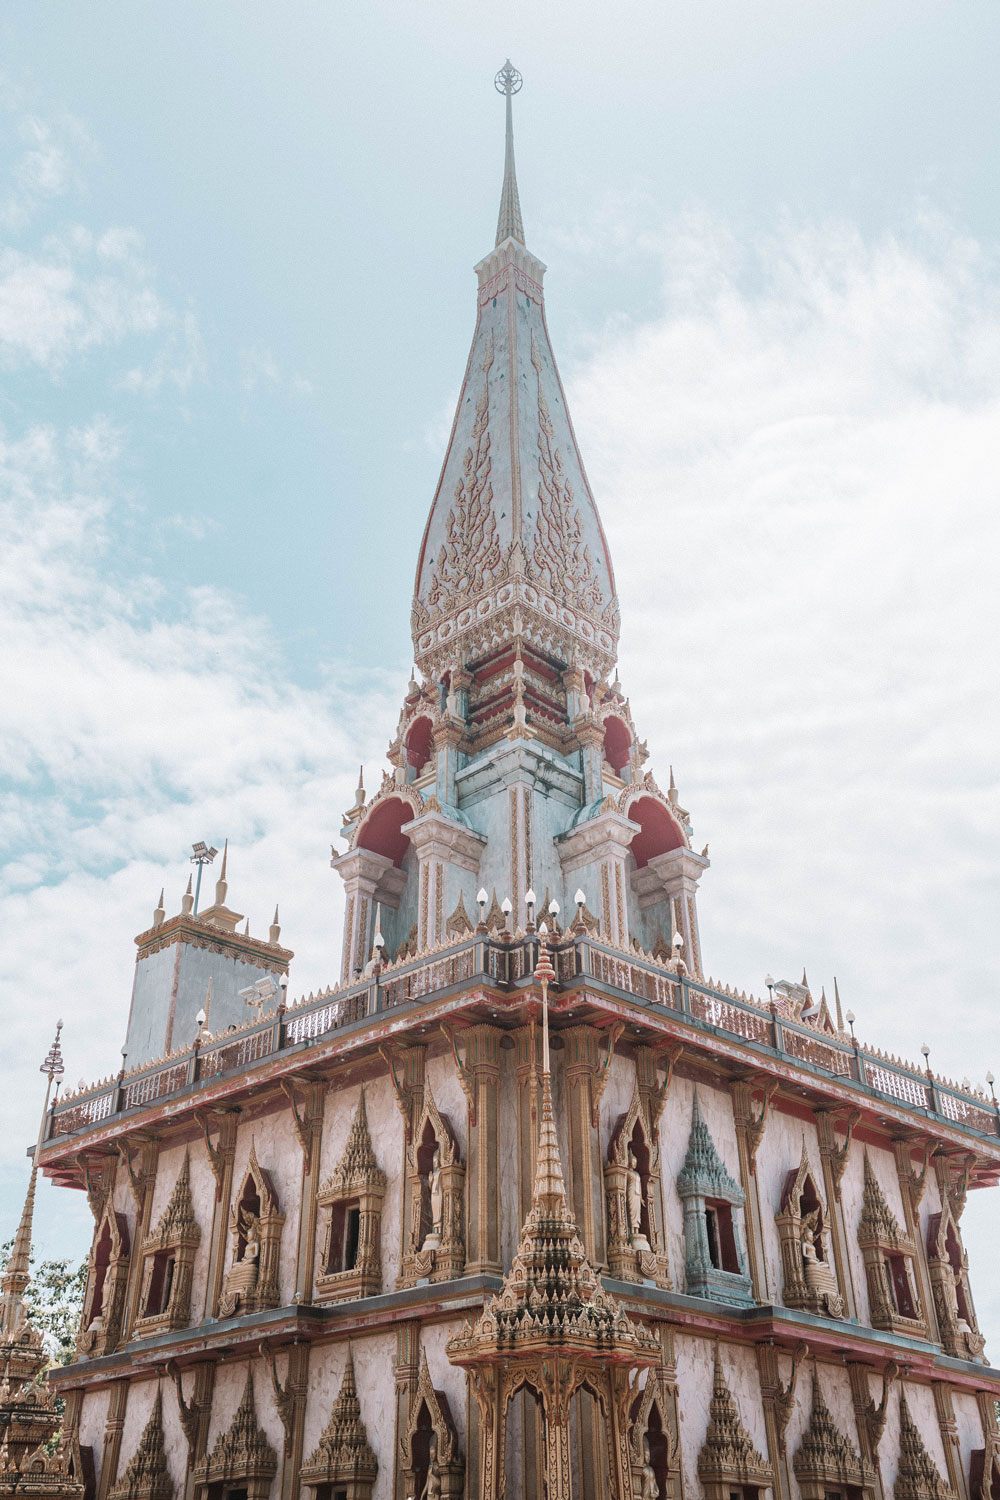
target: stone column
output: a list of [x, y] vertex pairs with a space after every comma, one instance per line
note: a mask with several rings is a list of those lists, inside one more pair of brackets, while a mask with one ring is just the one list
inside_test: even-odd
[[464, 1077], [469, 1100], [467, 1171], [467, 1235], [466, 1274], [503, 1274], [500, 1242], [499, 1097], [500, 1073], [500, 1042], [504, 1033], [498, 1028], [485, 1023], [469, 1027], [460, 1035], [465, 1047]]
[[445, 885], [448, 869], [456, 866], [476, 878], [486, 840], [434, 807], [402, 826], [402, 833], [409, 837], [416, 853], [418, 864], [418, 946], [422, 949], [443, 941], [448, 913]]
[[117, 1477], [129, 1385], [128, 1379], [115, 1380], [110, 1387], [108, 1412], [106, 1418], [100, 1470], [97, 1487], [97, 1500], [107, 1500], [107, 1496]]
[[563, 1069], [566, 1086], [568, 1126], [568, 1187], [570, 1204], [583, 1238], [587, 1256], [595, 1270], [607, 1269], [607, 1255], [600, 1133], [594, 1122], [594, 1083], [601, 1065], [600, 1032], [590, 1026], [575, 1026], [561, 1032], [564, 1044]]
[[708, 858], [685, 847], [680, 847], [651, 858], [644, 869], [635, 872], [633, 882], [639, 894], [640, 910], [666, 899], [671, 904], [675, 926], [683, 939], [683, 957], [689, 972], [697, 978], [703, 977], [696, 899], [698, 883], [709, 863]]
[[407, 1500], [403, 1469], [397, 1457], [408, 1425], [410, 1405], [419, 1376], [419, 1322], [397, 1323], [397, 1348], [394, 1366], [396, 1400], [395, 1425], [395, 1438], [392, 1450], [394, 1456], [393, 1471], [395, 1476], [392, 1494], [394, 1500]]
[[584, 869], [598, 867], [600, 880], [599, 903], [603, 939], [615, 945], [624, 947], [628, 942], [628, 886], [626, 874], [626, 860], [632, 839], [640, 830], [639, 825], [616, 811], [608, 810], [582, 824], [560, 838], [556, 847], [568, 889], [576, 876]]
[[584, 804], [589, 805], [598, 800], [603, 794], [603, 727], [588, 717], [573, 721], [573, 729], [580, 746], [581, 760], [584, 782]]
[[388, 906], [397, 907], [402, 887], [405, 883], [405, 873], [396, 868], [388, 857], [360, 847], [330, 861], [345, 884], [345, 917], [341, 983], [350, 983], [356, 971], [364, 969], [369, 957], [368, 949], [376, 899]]
[[412, 1210], [411, 1193], [412, 1189], [409, 1153], [413, 1146], [413, 1130], [423, 1111], [426, 1044], [398, 1049], [393, 1059], [393, 1084], [399, 1109], [404, 1121], [404, 1168], [401, 1180], [400, 1239], [399, 1248], [399, 1277], [403, 1278], [405, 1261], [408, 1250]]
[[845, 1303], [846, 1318], [858, 1319], [857, 1301], [848, 1249], [847, 1231], [840, 1196], [840, 1183], [845, 1166], [854, 1126], [848, 1121], [846, 1140], [841, 1144], [836, 1132], [835, 1111], [823, 1109], [816, 1111], [817, 1128], [832, 1246], [838, 1281]]
[[229, 1220], [239, 1110], [231, 1109], [220, 1113], [217, 1117], [219, 1136], [217, 1144], [212, 1148], [206, 1127], [205, 1137], [216, 1182], [206, 1282], [205, 1318], [218, 1318], [219, 1302], [221, 1298]]
[[155, 1140], [144, 1140], [139, 1148], [137, 1166], [133, 1166], [130, 1160], [124, 1160], [129, 1176], [134, 1200], [137, 1206], [135, 1231], [130, 1259], [125, 1306], [122, 1319], [121, 1340], [123, 1346], [130, 1337], [136, 1318], [143, 1271], [143, 1248], [149, 1231], [156, 1179], [159, 1145]]
[[946, 1459], [949, 1483], [959, 1500], [969, 1500], [967, 1478], [962, 1461], [961, 1447], [954, 1408], [952, 1387], [944, 1381], [933, 1381], [932, 1385], [935, 1401], [936, 1412]]
[[447, 721], [438, 725], [433, 732], [433, 748], [436, 758], [436, 793], [439, 801], [446, 806], [453, 807], [457, 806], [456, 778], [458, 769], [459, 744], [463, 738], [465, 726], [461, 721], [450, 717]]
[[[753, 1294], [758, 1303], [767, 1304], [776, 1299], [770, 1289], [762, 1226], [762, 1212], [756, 1165], [757, 1152], [762, 1139], [768, 1109], [775, 1087], [767, 1083], [745, 1078], [734, 1080], [730, 1085], [733, 1100], [741, 1183], [746, 1199], [746, 1239]], [[757, 1093], [763, 1096], [760, 1104], [754, 1099]]]
[[941, 1336], [930, 1278], [925, 1237], [921, 1231], [919, 1209], [925, 1185], [928, 1162], [926, 1156], [921, 1173], [914, 1172], [912, 1158], [912, 1143], [902, 1139], [894, 1139], [893, 1146], [901, 1197], [904, 1210], [905, 1228], [916, 1246], [915, 1269], [923, 1317], [933, 1342], [941, 1343]]

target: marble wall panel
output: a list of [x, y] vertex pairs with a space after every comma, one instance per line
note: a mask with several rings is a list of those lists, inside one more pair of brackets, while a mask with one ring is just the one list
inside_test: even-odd
[[79, 1441], [82, 1447], [91, 1449], [95, 1470], [95, 1475], [99, 1475], [102, 1453], [105, 1426], [107, 1418], [109, 1402], [109, 1388], [86, 1389], [83, 1397], [79, 1425]]
[[953, 1402], [960, 1447], [962, 1468], [968, 1478], [971, 1454], [974, 1449], [981, 1449], [986, 1446], [978, 1404], [974, 1395], [963, 1391], [954, 1391]]
[[[757, 1153], [756, 1168], [761, 1204], [762, 1231], [771, 1299], [778, 1304], [782, 1304], [783, 1278], [779, 1237], [775, 1219], [789, 1171], [796, 1171], [800, 1163], [804, 1138], [814, 1179], [825, 1205], [825, 1191], [817, 1131], [814, 1123], [772, 1109], [768, 1117], [764, 1135]], [[829, 1206], [827, 1204], [826, 1223], [829, 1229]]]
[[259, 1166], [268, 1173], [281, 1212], [285, 1213], [285, 1223], [282, 1229], [279, 1265], [280, 1305], [290, 1304], [294, 1296], [303, 1164], [303, 1156], [289, 1108], [258, 1115], [241, 1124], [238, 1132], [234, 1159], [232, 1197], [230, 1212], [227, 1216], [224, 1266], [227, 1273], [232, 1264], [235, 1245], [231, 1230], [231, 1208], [239, 1200], [248, 1166], [250, 1151], [253, 1144]]
[[353, 1345], [356, 1379], [363, 1418], [367, 1428], [369, 1440], [378, 1458], [379, 1471], [373, 1494], [373, 1500], [392, 1500], [396, 1467], [395, 1436], [396, 1401], [393, 1368], [396, 1351], [396, 1336], [390, 1331], [376, 1336], [355, 1341]]
[[128, 1463], [136, 1451], [144, 1429], [151, 1413], [157, 1389], [157, 1381], [133, 1379], [129, 1384], [127, 1401], [123, 1424], [117, 1475], [115, 1479], [120, 1479], [124, 1474]]
[[[678, 1379], [683, 1398], [680, 1404], [680, 1441], [685, 1493], [690, 1496], [701, 1495], [701, 1485], [697, 1471], [698, 1456], [704, 1444], [709, 1421], [713, 1381], [714, 1346], [710, 1340], [678, 1335], [675, 1341]], [[766, 1436], [756, 1360], [752, 1349], [719, 1344], [722, 1368], [744, 1426], [762, 1455], [767, 1458]]]

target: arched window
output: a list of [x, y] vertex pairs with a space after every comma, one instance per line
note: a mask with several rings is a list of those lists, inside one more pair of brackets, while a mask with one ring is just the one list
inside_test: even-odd
[[627, 727], [622, 720], [614, 716], [610, 716], [604, 720], [604, 758], [618, 776], [624, 777], [629, 764], [631, 752], [631, 738]]
[[361, 828], [357, 842], [359, 847], [367, 849], [391, 859], [394, 865], [401, 866], [410, 842], [408, 837], [401, 832], [402, 825], [413, 818], [413, 810], [408, 802], [399, 797], [392, 797], [376, 806]]
[[418, 776], [431, 758], [432, 748], [432, 722], [427, 716], [421, 716], [412, 723], [405, 736], [405, 750], [407, 766]]
[[683, 838], [680, 829], [663, 804], [652, 797], [640, 797], [627, 808], [627, 817], [640, 825], [640, 831], [633, 838], [630, 846], [638, 868], [643, 868], [651, 858], [682, 846]]

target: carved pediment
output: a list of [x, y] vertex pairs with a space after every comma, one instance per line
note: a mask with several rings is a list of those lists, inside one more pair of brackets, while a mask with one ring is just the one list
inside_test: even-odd
[[838, 1429], [824, 1400], [818, 1379], [814, 1373], [810, 1422], [793, 1459], [793, 1469], [801, 1484], [810, 1481], [819, 1488], [856, 1487], [865, 1488], [874, 1484], [874, 1475], [866, 1470], [859, 1455], [847, 1437]]
[[456, 1468], [464, 1470], [464, 1460], [460, 1452], [457, 1430], [451, 1413], [447, 1395], [433, 1387], [426, 1359], [426, 1353], [422, 1352], [419, 1376], [411, 1398], [406, 1428], [400, 1442], [400, 1457], [404, 1470], [412, 1471], [415, 1461], [414, 1440], [422, 1424], [423, 1413], [426, 1409], [431, 1429], [437, 1440], [436, 1463], [443, 1469]]
[[185, 1149], [183, 1161], [170, 1198], [155, 1228], [146, 1239], [145, 1249], [166, 1249], [181, 1245], [197, 1245], [200, 1241], [201, 1232], [195, 1216], [190, 1179], [190, 1153]]
[[770, 1486], [773, 1482], [771, 1467], [760, 1454], [743, 1424], [734, 1400], [723, 1373], [718, 1349], [716, 1345], [714, 1365], [713, 1393], [710, 1405], [710, 1416], [705, 1442], [698, 1456], [697, 1469], [702, 1482], [718, 1485], [749, 1485], [759, 1487]]
[[887, 1202], [866, 1150], [864, 1154], [864, 1180], [862, 1213], [859, 1221], [858, 1234], [859, 1244], [867, 1243], [890, 1249], [899, 1249], [912, 1254], [914, 1249], [913, 1242], [902, 1228]]
[[330, 1419], [313, 1453], [301, 1468], [301, 1482], [308, 1487], [349, 1482], [368, 1484], [364, 1492], [368, 1495], [378, 1473], [378, 1460], [368, 1440], [358, 1396], [352, 1355], [349, 1351], [341, 1389], [333, 1406]]
[[109, 1500], [173, 1500], [175, 1488], [167, 1463], [162, 1418], [162, 1397], [158, 1387], [151, 1414], [140, 1438], [139, 1443], [122, 1476], [109, 1491]]
[[385, 1189], [387, 1182], [386, 1174], [379, 1166], [375, 1156], [368, 1123], [365, 1092], [363, 1087], [342, 1157], [334, 1171], [319, 1190], [320, 1201], [354, 1194], [365, 1188]]
[[894, 1500], [954, 1500], [954, 1492], [944, 1482], [934, 1462], [927, 1451], [919, 1431], [912, 1418], [905, 1395], [901, 1388], [900, 1395], [900, 1448], [899, 1465], [894, 1486]]
[[252, 1370], [248, 1369], [243, 1396], [229, 1428], [218, 1437], [211, 1453], [195, 1466], [194, 1473], [197, 1482], [204, 1484], [245, 1480], [249, 1485], [256, 1481], [256, 1493], [266, 1493], [266, 1487], [261, 1492], [260, 1485], [269, 1484], [278, 1469], [278, 1457], [260, 1426], [256, 1414], [253, 1385]]

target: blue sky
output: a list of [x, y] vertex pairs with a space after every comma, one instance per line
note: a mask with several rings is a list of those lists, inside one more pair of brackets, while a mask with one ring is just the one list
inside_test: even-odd
[[[865, 1037], [911, 1057], [926, 1038], [940, 1067], [958, 1078], [1000, 1068], [996, 1039], [997, 639], [998, 198], [1000, 12], [994, 3], [811, 3], [632, 5], [385, 6], [57, 5], [14, 0], [0, 12], [0, 617], [4, 634], [0, 901], [11, 1045], [0, 1176], [8, 1221], [19, 1204], [42, 1059], [57, 1012], [65, 1013], [69, 1080], [113, 1071], [127, 1010], [134, 933], [146, 926], [161, 885], [176, 906], [193, 838], [232, 839], [231, 894], [260, 932], [280, 899], [296, 989], [316, 989], [338, 973], [339, 893], [326, 861], [363, 759], [374, 783], [408, 673], [413, 566], [473, 328], [475, 261], [491, 246], [502, 163], [502, 108], [491, 78], [508, 53], [526, 79], [516, 103], [517, 164], [529, 244], [548, 264], [548, 320], [625, 599], [621, 672], [658, 776], [671, 760], [713, 862], [700, 901], [707, 959], [715, 974], [758, 991], [766, 969], [840, 985]], [[976, 1194], [966, 1214], [974, 1276], [1000, 1226], [1000, 1211]], [[62, 1234], [86, 1244], [86, 1208], [62, 1196]], [[54, 1193], [40, 1204], [40, 1239], [56, 1246]], [[1000, 1295], [980, 1311], [1000, 1336]]]

